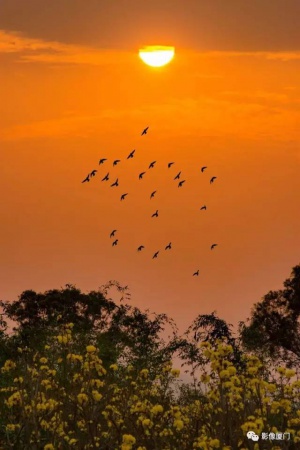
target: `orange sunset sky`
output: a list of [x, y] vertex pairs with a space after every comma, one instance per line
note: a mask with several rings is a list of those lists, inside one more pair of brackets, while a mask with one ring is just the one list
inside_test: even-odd
[[[300, 0], [201, 0], [143, 2], [136, 0], [0, 0], [0, 196], [0, 299], [13, 301], [26, 289], [41, 291], [62, 287], [67, 283], [73, 283], [84, 292], [96, 289], [112, 278], [130, 287], [133, 305], [172, 316], [182, 332], [197, 315], [216, 311], [219, 316], [235, 325], [249, 315], [252, 305], [270, 290], [280, 289], [294, 266], [300, 263], [300, 9]], [[176, 46], [175, 59], [160, 70], [146, 66], [137, 55], [139, 47], [156, 44]], [[173, 178], [180, 170], [186, 182], [180, 190]], [[93, 168], [99, 171], [90, 183], [80, 183]], [[113, 248], [109, 233], [117, 228], [118, 245]], [[136, 152], [134, 159], [125, 159], [133, 148]], [[100, 181], [110, 171], [110, 183]], [[109, 187], [118, 176], [119, 188]], [[147, 136], [140, 135], [145, 126], [150, 126]], [[122, 160], [118, 167], [111, 167], [114, 159]], [[138, 180], [138, 174], [146, 169], [144, 180]], [[98, 166], [99, 158], [108, 158], [104, 165]], [[137, 254], [137, 246], [144, 244], [145, 250]], [[157, 160], [155, 167], [148, 171], [148, 164]], [[127, 198], [121, 203], [120, 195], [128, 192]], [[163, 250], [171, 240], [172, 251]], [[169, 161], [176, 161], [171, 169], [166, 168]], [[150, 193], [155, 190], [158, 194], [150, 201]], [[152, 256], [158, 249], [161, 253], [153, 261]], [[150, 218], [158, 208], [159, 218]], [[213, 184], [208, 183], [212, 176], [218, 176]], [[208, 167], [204, 174], [199, 170], [203, 165]], [[219, 243], [214, 250], [209, 250], [212, 243]], [[191, 276], [199, 268], [199, 277]], [[207, 211], [199, 211], [205, 203]]]

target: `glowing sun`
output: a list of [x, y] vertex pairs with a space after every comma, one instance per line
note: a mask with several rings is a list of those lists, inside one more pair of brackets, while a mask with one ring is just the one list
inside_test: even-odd
[[160, 46], [148, 46], [139, 50], [139, 55], [143, 62], [148, 65], [154, 67], [160, 67], [165, 65], [169, 63], [174, 57], [175, 51], [174, 47]]

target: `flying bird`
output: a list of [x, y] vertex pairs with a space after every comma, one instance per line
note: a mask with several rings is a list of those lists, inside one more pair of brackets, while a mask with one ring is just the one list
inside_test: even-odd
[[214, 244], [212, 245], [211, 246], [211, 250], [214, 250], [212, 249], [218, 245], [219, 244]]
[[91, 177], [95, 176], [95, 175], [97, 172], [97, 170], [93, 170], [90, 174]]
[[154, 161], [150, 163], [149, 168], [149, 169], [154, 167], [154, 166], [156, 162], [157, 161]]
[[133, 158], [135, 151], [134, 149], [128, 156], [127, 159]]
[[153, 198], [157, 191], [153, 191], [150, 196], [150, 199]]
[[118, 242], [118, 240], [117, 238], [114, 242], [113, 240], [112, 246], [116, 246]]
[[206, 210], [207, 209], [206, 205], [205, 205], [201, 207], [200, 210]]
[[142, 244], [141, 246], [138, 247], [137, 251], [140, 251], [145, 248]]
[[199, 276], [199, 269], [192, 275], [195, 276]]
[[125, 199], [125, 197], [129, 194], [127, 193], [123, 194], [122, 194], [120, 199], [121, 201]]
[[142, 179], [143, 175], [147, 172], [143, 172], [139, 174], [139, 179]]
[[174, 180], [179, 179], [181, 174], [181, 170], [175, 177]]
[[115, 166], [121, 161], [117, 159], [118, 160], [114, 160], [113, 162], [113, 166]]
[[205, 169], [207, 169], [207, 166], [205, 166], [201, 168], [201, 172], [204, 172]]
[[111, 183], [111, 187], [118, 186], [119, 186], [118, 181], [118, 177], [115, 182], [112, 184]]
[[165, 250], [170, 250], [171, 248], [171, 241], [165, 248]]
[[156, 210], [156, 212], [152, 214], [151, 218], [152, 217], [158, 217], [158, 210]]
[[141, 134], [141, 136], [142, 136], [146, 134], [147, 134], [147, 132], [149, 128], [149, 126], [145, 128]]
[[178, 183], [178, 187], [182, 187], [182, 186], [185, 181], [186, 180], [183, 180]]
[[111, 232], [110, 237], [110, 238], [113, 237], [114, 237], [114, 236], [117, 231], [117, 229], [115, 229]]
[[99, 165], [103, 164], [106, 160], [107, 162], [107, 159], [105, 158], [103, 158], [99, 160]]
[[157, 258], [157, 257], [159, 253], [159, 251], [158, 251], [153, 255], [152, 259]]
[[91, 181], [90, 180], [90, 176], [88, 174], [87, 176], [82, 182], [82, 183], [87, 182]]
[[175, 163], [173, 162], [169, 162], [168, 164], [168, 168], [169, 168]]
[[214, 180], [218, 177], [214, 176], [213, 176], [210, 181], [210, 184], [214, 182]]
[[109, 179], [109, 173], [105, 174], [107, 175], [100, 181], [108, 181]]

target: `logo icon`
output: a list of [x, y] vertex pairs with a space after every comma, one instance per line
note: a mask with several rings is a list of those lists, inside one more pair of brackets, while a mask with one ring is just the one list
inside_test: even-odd
[[257, 442], [259, 440], [259, 436], [252, 431], [248, 431], [247, 434], [247, 438], [252, 440], [253, 441]]

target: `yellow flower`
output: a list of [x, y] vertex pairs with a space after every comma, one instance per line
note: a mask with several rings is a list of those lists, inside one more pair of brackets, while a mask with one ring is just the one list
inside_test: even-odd
[[79, 403], [82, 404], [87, 402], [88, 400], [88, 396], [86, 394], [82, 393], [80, 394], [78, 394], [77, 397]]
[[92, 345], [88, 345], [86, 348], [87, 353], [92, 353], [97, 351], [95, 350], [97, 350], [95, 346]]
[[42, 364], [46, 364], [48, 362], [47, 358], [43, 357], [41, 358], [40, 359], [40, 363]]
[[181, 419], [177, 419], [173, 422], [175, 423], [173, 424], [175, 428], [179, 431], [184, 427], [184, 424], [182, 420]]
[[153, 406], [151, 410], [151, 412], [155, 415], [159, 413], [162, 413], [164, 409], [163, 408], [161, 405], [157, 404], [158, 405]]
[[100, 401], [102, 397], [102, 396], [97, 390], [93, 390], [92, 393], [93, 397], [96, 401]]
[[55, 450], [54, 446], [51, 444], [47, 444], [44, 446], [44, 450]]
[[171, 373], [174, 377], [178, 378], [180, 374], [180, 370], [178, 369], [173, 369], [172, 368]]
[[119, 370], [118, 369], [118, 368], [117, 364], [112, 364], [110, 365], [110, 369], [111, 369], [115, 371]]

